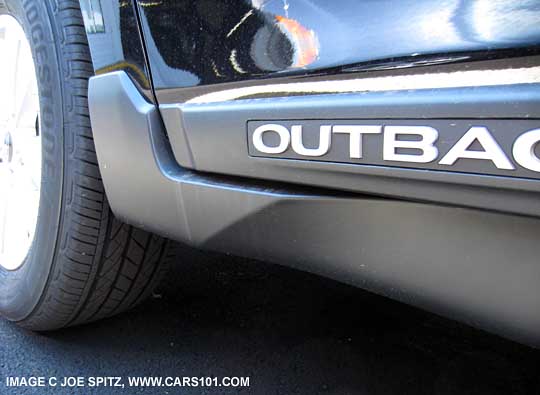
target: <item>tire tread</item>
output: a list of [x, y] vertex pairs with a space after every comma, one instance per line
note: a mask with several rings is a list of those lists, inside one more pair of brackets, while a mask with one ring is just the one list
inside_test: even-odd
[[164, 259], [170, 256], [168, 252], [173, 242], [121, 222], [113, 216], [108, 204], [99, 170], [91, 129], [87, 98], [88, 80], [93, 74], [92, 63], [78, 0], [56, 0], [49, 9], [58, 39], [57, 53], [63, 72], [64, 130], [66, 145], [64, 156], [65, 165], [62, 215], [55, 258], [49, 279], [40, 301], [32, 313], [18, 324], [34, 330], [49, 330], [96, 320], [127, 310], [142, 301], [157, 284], [167, 265]]

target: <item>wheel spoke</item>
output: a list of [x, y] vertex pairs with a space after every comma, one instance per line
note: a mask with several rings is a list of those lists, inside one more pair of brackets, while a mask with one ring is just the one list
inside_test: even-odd
[[29, 44], [21, 27], [15, 19], [3, 14], [0, 18], [0, 29], [4, 30], [4, 39], [0, 41], [0, 52], [7, 54], [0, 59], [0, 78], [4, 78], [1, 84], [7, 88], [0, 93], [0, 117], [0, 265], [9, 270], [15, 270], [23, 264], [33, 241], [38, 215], [41, 181], [41, 137], [36, 131], [36, 120], [39, 115], [39, 100], [34, 65]]

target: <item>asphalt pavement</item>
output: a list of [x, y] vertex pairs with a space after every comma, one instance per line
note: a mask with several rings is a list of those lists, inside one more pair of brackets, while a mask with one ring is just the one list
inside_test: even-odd
[[[36, 393], [67, 394], [121, 394], [138, 393], [161, 394], [434, 394], [540, 394], [540, 352], [529, 348], [358, 289], [309, 274], [274, 265], [217, 254], [211, 254], [185, 249], [160, 290], [147, 302], [130, 312], [99, 322], [46, 334], [30, 333], [0, 318], [0, 394]], [[128, 387], [127, 377], [249, 377], [249, 387]], [[59, 387], [63, 377], [110, 377], [120, 377], [125, 388], [103, 387]], [[59, 381], [57, 387], [6, 387], [6, 377], [54, 377]]]

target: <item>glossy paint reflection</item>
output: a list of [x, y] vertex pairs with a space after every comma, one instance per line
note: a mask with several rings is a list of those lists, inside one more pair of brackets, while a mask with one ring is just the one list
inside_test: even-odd
[[279, 14], [263, 11], [247, 2], [236, 2], [201, 0], [203, 1], [172, 1], [166, 2], [140, 1], [141, 18], [146, 34], [146, 42], [153, 71], [156, 87], [162, 87], [182, 85], [192, 86], [204, 83], [250, 78], [284, 70], [292, 70], [306, 67], [318, 60], [319, 50], [318, 38], [315, 31], [303, 25], [299, 21]]
[[501, 0], [444, 0], [436, 2], [429, 0], [400, 1], [314, 0], [158, 0], [138, 0], [154, 82], [156, 89], [205, 85], [271, 77], [365, 70], [378, 67], [413, 67], [424, 62], [426, 56], [442, 62], [467, 59], [468, 53], [483, 52], [488, 59], [501, 50], [506, 50], [504, 56], [521, 56], [540, 44], [540, 2], [536, 0], [505, 1]]
[[149, 73], [145, 62], [142, 43], [140, 37], [137, 20], [136, 9], [131, 0], [109, 0], [105, 1], [89, 0], [81, 0], [80, 3], [92, 57], [94, 69], [97, 75], [121, 70], [127, 73], [149, 100], [152, 99]]

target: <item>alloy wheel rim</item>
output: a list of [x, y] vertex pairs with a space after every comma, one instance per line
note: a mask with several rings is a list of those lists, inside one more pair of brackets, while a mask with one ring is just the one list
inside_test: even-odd
[[39, 97], [34, 64], [29, 43], [22, 27], [15, 18], [8, 15], [0, 15], [0, 84], [2, 88], [0, 92], [0, 267], [9, 270], [16, 270], [23, 265], [33, 243], [38, 216], [41, 184], [41, 138], [39, 128]]

